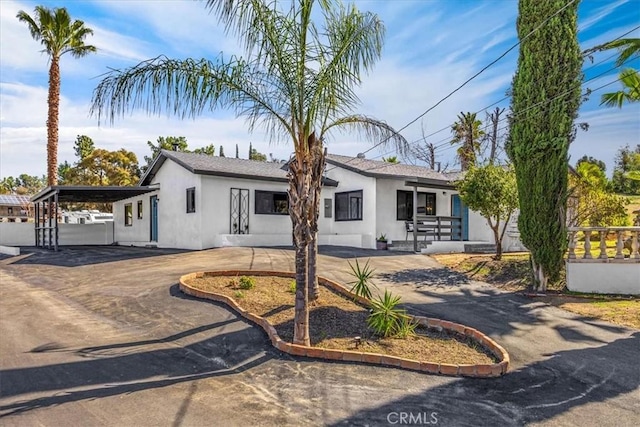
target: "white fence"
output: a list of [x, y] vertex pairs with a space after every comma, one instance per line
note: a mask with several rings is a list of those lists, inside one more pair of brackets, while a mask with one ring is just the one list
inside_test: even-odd
[[[574, 227], [569, 229], [569, 250], [567, 262], [567, 288], [572, 291], [592, 293], [627, 294], [640, 295], [640, 227], [610, 227], [606, 228], [590, 227]], [[607, 249], [607, 238], [610, 234], [615, 236], [615, 248]], [[592, 236], [597, 236], [598, 242], [591, 241]]]
[[[107, 222], [102, 224], [59, 224], [59, 245], [111, 245], [114, 241], [114, 227], [113, 222]], [[9, 246], [35, 246], [35, 238], [34, 223], [0, 223], [0, 245]], [[45, 239], [48, 241], [48, 231]]]

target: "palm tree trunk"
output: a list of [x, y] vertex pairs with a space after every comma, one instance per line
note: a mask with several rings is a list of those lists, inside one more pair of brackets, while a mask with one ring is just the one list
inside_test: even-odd
[[58, 127], [59, 109], [60, 87], [60, 81], [59, 58], [54, 55], [51, 58], [51, 63], [49, 73], [48, 108], [47, 129], [47, 179], [49, 187], [57, 184], [57, 165], [58, 161], [57, 157], [58, 143]]
[[316, 301], [319, 297], [319, 286], [317, 278], [318, 224], [321, 194], [322, 181], [322, 177], [325, 165], [326, 151], [322, 147], [322, 140], [316, 139], [313, 133], [309, 139], [309, 144], [312, 148], [312, 165], [311, 188], [312, 204], [311, 219], [311, 239], [308, 252], [308, 271], [309, 301]]
[[289, 211], [293, 228], [293, 241], [295, 248], [296, 282], [296, 290], [294, 314], [294, 333], [293, 344], [310, 345], [309, 328], [308, 293], [308, 249], [311, 233], [309, 210], [310, 182], [310, 176], [307, 161], [301, 162], [297, 154], [295, 159], [289, 163], [289, 198], [290, 204]]

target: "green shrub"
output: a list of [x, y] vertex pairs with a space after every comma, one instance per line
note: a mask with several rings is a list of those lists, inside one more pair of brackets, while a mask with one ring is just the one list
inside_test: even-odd
[[246, 276], [242, 276], [239, 281], [239, 287], [244, 290], [250, 290], [254, 288], [255, 286], [255, 278]]
[[244, 297], [244, 293], [241, 291], [237, 291], [234, 293], [234, 297], [237, 299], [242, 299]]
[[370, 281], [375, 271], [369, 265], [369, 260], [367, 260], [366, 264], [361, 268], [357, 259], [355, 261], [355, 266], [348, 262], [352, 272], [350, 273], [356, 280], [348, 283], [352, 285], [351, 292], [357, 295], [368, 299], [372, 299], [371, 285], [377, 288], [377, 286]]
[[405, 315], [401, 317], [396, 326], [396, 330], [394, 335], [400, 338], [406, 338], [415, 335], [415, 331], [418, 325], [419, 324], [409, 316], [405, 314]]
[[406, 311], [397, 307], [399, 305], [401, 298], [393, 295], [386, 289], [383, 296], [371, 301], [371, 313], [367, 320], [368, 325], [379, 335], [383, 337], [396, 336], [402, 327], [403, 319], [408, 319]]
[[289, 285], [289, 287], [288, 291], [293, 294], [295, 294], [297, 289], [297, 285], [295, 280], [292, 280]]

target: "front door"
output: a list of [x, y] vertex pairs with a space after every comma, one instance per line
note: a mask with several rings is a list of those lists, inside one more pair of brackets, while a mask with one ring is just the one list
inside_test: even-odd
[[462, 201], [459, 196], [456, 194], [451, 196], [452, 206], [452, 212], [451, 216], [456, 217], [461, 219], [461, 230], [454, 231], [452, 235], [452, 240], [462, 240], [467, 241], [469, 240], [468, 235], [469, 222], [468, 215], [468, 208]]
[[150, 241], [154, 242], [158, 242], [158, 199], [156, 195], [150, 197]]

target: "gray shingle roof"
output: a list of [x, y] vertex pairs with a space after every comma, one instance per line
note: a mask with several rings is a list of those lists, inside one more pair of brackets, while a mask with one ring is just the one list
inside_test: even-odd
[[[197, 174], [211, 175], [273, 181], [288, 182], [286, 164], [225, 157], [212, 156], [200, 154], [179, 152], [163, 150], [144, 176], [141, 181], [141, 185], [149, 185], [157, 171], [167, 158], [174, 161], [191, 172]], [[338, 185], [335, 181], [329, 180], [325, 180], [325, 185]]]
[[388, 178], [411, 179], [419, 178], [449, 182], [449, 178], [442, 173], [433, 170], [425, 167], [396, 163], [398, 164], [346, 156], [331, 154], [327, 154], [327, 163], [331, 164], [368, 176], [383, 178]]

